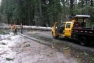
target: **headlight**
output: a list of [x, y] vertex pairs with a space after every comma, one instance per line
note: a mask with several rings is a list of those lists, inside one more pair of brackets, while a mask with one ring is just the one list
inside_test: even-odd
[[55, 28], [57, 28], [56, 26]]

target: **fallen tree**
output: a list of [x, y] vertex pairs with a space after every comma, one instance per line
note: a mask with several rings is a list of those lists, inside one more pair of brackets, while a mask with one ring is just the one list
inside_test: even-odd
[[[50, 31], [51, 29], [51, 27], [47, 27], [35, 26], [23, 26], [23, 29], [26, 30], [39, 30]], [[0, 26], [0, 29], [9, 29], [9, 26]], [[17, 25], [17, 29], [20, 29], [20, 27], [21, 26]]]

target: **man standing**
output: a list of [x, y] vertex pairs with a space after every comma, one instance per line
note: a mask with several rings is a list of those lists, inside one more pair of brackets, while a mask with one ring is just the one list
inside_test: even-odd
[[14, 24], [13, 26], [14, 30], [14, 34], [17, 34], [17, 27], [15, 23]]
[[10, 32], [13, 32], [13, 29], [12, 31], [13, 27], [13, 25], [14, 24], [10, 23], [9, 28], [10, 28]]
[[21, 34], [23, 34], [23, 26], [21, 22], [20, 24]]

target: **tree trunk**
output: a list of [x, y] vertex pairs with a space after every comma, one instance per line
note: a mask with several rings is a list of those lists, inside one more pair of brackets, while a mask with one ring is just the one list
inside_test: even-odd
[[86, 6], [87, 4], [87, 0], [86, 1]]
[[44, 25], [43, 21], [42, 10], [41, 4], [41, 0], [39, 0], [39, 7], [40, 17], [40, 21], [41, 23], [39, 24]]
[[94, 0], [91, 0], [91, 6], [93, 6], [93, 2]]
[[70, 0], [70, 14], [73, 15], [73, 0]]
[[63, 4], [63, 15], [64, 13], [63, 21], [66, 21], [66, 9], [65, 4], [65, 0], [62, 0]]
[[82, 8], [85, 7], [83, 6], [84, 2], [85, 1], [81, 0], [82, 6]]

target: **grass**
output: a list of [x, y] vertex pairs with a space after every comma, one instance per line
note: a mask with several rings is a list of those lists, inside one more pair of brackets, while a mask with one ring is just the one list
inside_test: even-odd
[[52, 52], [49, 54], [53, 54], [53, 52]]
[[30, 44], [27, 44], [23, 47], [30, 47]]
[[6, 39], [11, 40], [11, 38], [9, 37]]
[[7, 61], [13, 61], [15, 59], [13, 58], [6, 58]]
[[67, 47], [63, 48], [63, 50], [67, 50], [71, 48], [70, 47]]
[[0, 44], [5, 45], [7, 44], [2, 42], [2, 43]]
[[89, 54], [85, 52], [83, 53], [85, 56], [89, 56]]
[[3, 34], [4, 33], [3, 30], [0, 30], [0, 34]]
[[94, 57], [90, 57], [90, 59], [94, 61]]
[[8, 34], [8, 32], [4, 30], [0, 30], [0, 34]]

